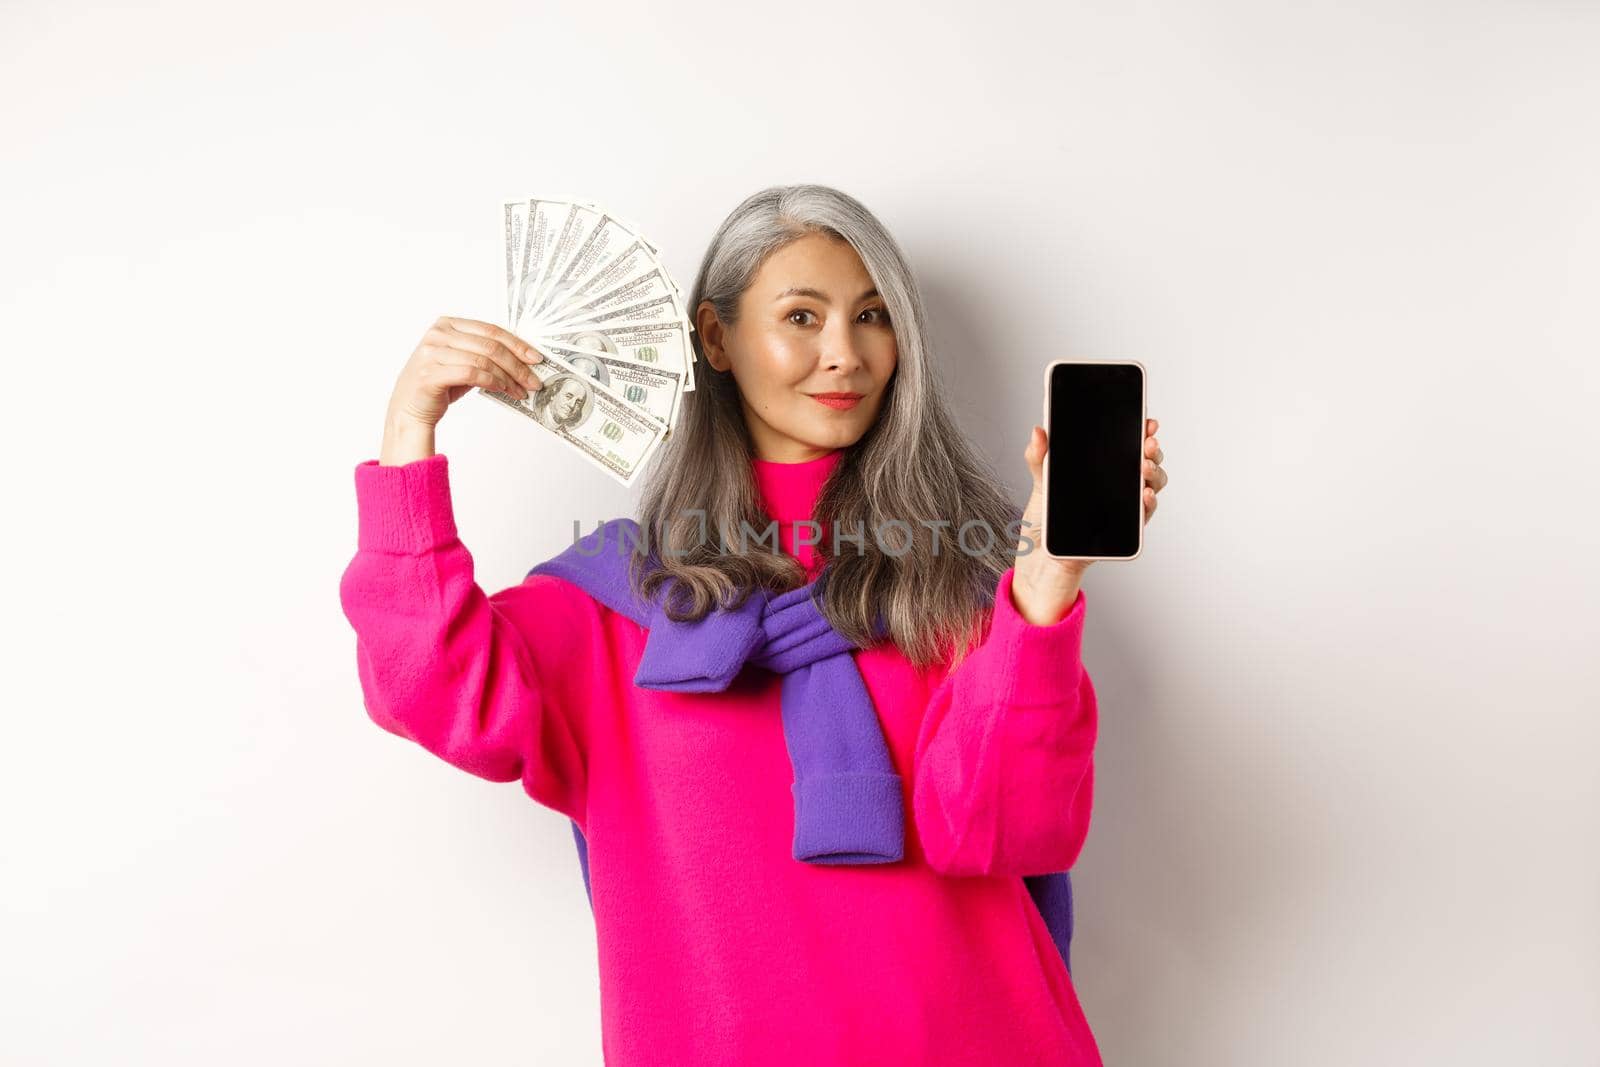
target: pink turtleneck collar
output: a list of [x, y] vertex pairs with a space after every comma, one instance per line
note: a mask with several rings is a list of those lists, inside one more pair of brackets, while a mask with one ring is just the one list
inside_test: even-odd
[[[797, 462], [784, 462], [752, 458], [752, 470], [767, 514], [779, 523], [780, 543], [784, 550], [795, 557], [813, 576], [822, 561], [813, 545], [806, 545], [801, 552], [795, 553], [795, 522], [813, 519], [815, 503], [823, 487], [844, 456], [844, 449], [836, 449], [815, 459]], [[824, 529], [819, 540], [826, 546], [829, 532]], [[815, 532], [808, 530], [808, 536], [815, 536]]]

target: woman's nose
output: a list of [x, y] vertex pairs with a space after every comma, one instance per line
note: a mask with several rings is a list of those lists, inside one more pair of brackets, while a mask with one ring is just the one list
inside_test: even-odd
[[840, 370], [847, 373], [857, 368], [863, 362], [857, 348], [854, 333], [847, 322], [841, 326], [833, 325], [824, 333], [823, 344], [822, 363], [828, 370]]

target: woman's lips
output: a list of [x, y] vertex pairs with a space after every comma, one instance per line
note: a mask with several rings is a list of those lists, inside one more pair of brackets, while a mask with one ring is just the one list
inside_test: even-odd
[[841, 393], [824, 393], [820, 394], [811, 394], [816, 400], [832, 408], [840, 410], [847, 410], [854, 407], [861, 399], [861, 394]]

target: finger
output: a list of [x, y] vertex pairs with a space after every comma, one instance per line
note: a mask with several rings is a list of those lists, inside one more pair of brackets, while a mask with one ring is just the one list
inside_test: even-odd
[[454, 384], [471, 384], [520, 397], [529, 395], [528, 389], [501, 365], [487, 356], [477, 353], [441, 347], [431, 353], [444, 378]]
[[492, 361], [505, 370], [507, 374], [527, 388], [538, 388], [540, 383], [532, 368], [515, 353], [498, 340], [486, 336], [446, 329], [430, 331], [429, 339], [434, 343], [449, 349], [482, 356]]
[[527, 400], [528, 392], [515, 382], [510, 382], [492, 372], [470, 364], [441, 364], [435, 364], [438, 381], [448, 386], [451, 400], [459, 399], [462, 390], [476, 387], [516, 399]]
[[1042, 468], [1043, 460], [1048, 448], [1048, 437], [1042, 426], [1034, 425], [1031, 430], [1029, 443], [1023, 455], [1036, 484], [1042, 480]]
[[453, 346], [485, 353], [502, 350], [516, 360], [524, 363], [533, 362], [524, 355], [535, 351], [531, 346], [512, 335], [503, 331], [504, 337], [468, 330], [459, 330], [445, 324], [432, 330], [430, 334]]
[[488, 338], [501, 344], [526, 362], [535, 363], [543, 360], [543, 354], [533, 346], [509, 331], [496, 325], [476, 320], [445, 317], [439, 321], [449, 328], [459, 332]]
[[525, 400], [530, 394], [528, 389], [519, 381], [507, 374], [502, 367], [483, 356], [454, 349], [442, 349], [435, 359], [439, 374], [445, 379], [456, 383], [474, 385]]

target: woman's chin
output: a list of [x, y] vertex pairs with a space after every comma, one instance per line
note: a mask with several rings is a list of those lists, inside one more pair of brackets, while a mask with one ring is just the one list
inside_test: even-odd
[[816, 451], [829, 451], [850, 447], [860, 441], [872, 424], [875, 412], [862, 410], [863, 404], [852, 410], [835, 410], [826, 408], [817, 402], [808, 398], [805, 402], [818, 410], [814, 412], [801, 410], [791, 412], [795, 417], [779, 423], [769, 419], [765, 421], [769, 430], [782, 437]]
[[804, 428], [802, 432], [796, 435], [798, 439], [814, 448], [831, 450], [848, 447], [856, 443], [864, 433], [866, 426], [855, 418], [836, 418], [813, 421]]

